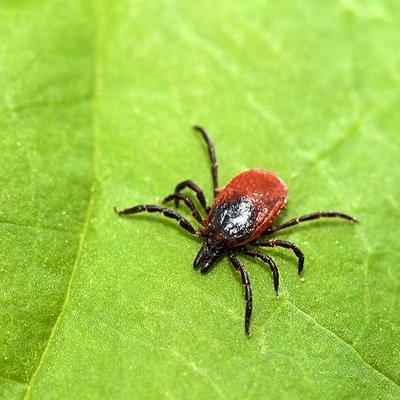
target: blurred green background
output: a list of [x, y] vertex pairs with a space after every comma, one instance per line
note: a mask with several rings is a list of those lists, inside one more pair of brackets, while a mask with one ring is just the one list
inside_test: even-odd
[[[0, 398], [10, 399], [400, 399], [399, 208], [400, 7], [396, 1], [204, 1], [5, 1], [0, 4], [0, 231]], [[240, 280], [227, 261], [221, 261], [207, 277], [192, 270], [192, 262], [201, 244], [158, 215], [142, 215], [129, 219], [116, 218], [111, 208], [158, 202], [181, 180], [193, 179], [211, 196], [208, 157], [202, 140], [189, 128], [194, 122], [206, 126], [216, 143], [222, 185], [241, 170], [257, 166], [278, 173], [289, 186], [289, 204], [280, 221], [312, 211], [334, 208], [358, 216], [358, 226], [341, 221], [323, 221], [306, 224], [276, 235], [296, 242], [306, 254], [305, 284], [298, 280], [294, 255], [285, 250], [269, 249], [281, 271], [281, 299], [275, 299], [271, 273], [260, 263], [244, 259], [253, 285], [254, 307], [251, 338], [243, 333], [244, 297]]]

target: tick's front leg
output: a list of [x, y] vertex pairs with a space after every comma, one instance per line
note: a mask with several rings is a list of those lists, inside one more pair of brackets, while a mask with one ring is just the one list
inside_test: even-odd
[[246, 306], [245, 315], [245, 331], [246, 335], [250, 336], [250, 323], [252, 311], [252, 297], [251, 284], [249, 279], [248, 274], [244, 266], [235, 256], [234, 252], [229, 252], [229, 258], [235, 268], [240, 274], [241, 278], [245, 291]]
[[[187, 181], [180, 182], [176, 187], [174, 193], [176, 195], [180, 195], [182, 191], [186, 188], [190, 189], [195, 193], [198, 200], [202, 207], [206, 213], [208, 212], [208, 208], [206, 202], [206, 200], [203, 192], [197, 184], [190, 180], [185, 180]], [[178, 209], [179, 203], [179, 199], [175, 197], [174, 201], [175, 203], [175, 207], [177, 207]], [[167, 198], [163, 200], [165, 201]]]
[[187, 231], [192, 234], [197, 235], [197, 232], [191, 224], [183, 217], [175, 211], [173, 210], [156, 205], [139, 205], [119, 211], [114, 207], [114, 211], [120, 216], [129, 215], [135, 214], [143, 212], [153, 213], [155, 212], [163, 214], [165, 217], [173, 219], [179, 222], [180, 226]]

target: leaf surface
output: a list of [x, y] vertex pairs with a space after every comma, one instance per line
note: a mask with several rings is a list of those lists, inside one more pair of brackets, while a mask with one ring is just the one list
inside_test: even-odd
[[[45, 0], [40, 2], [3, 2], [0, 6], [0, 134], [1, 170], [0, 209], [1, 253], [0, 396], [7, 399], [183, 398], [198, 399], [297, 399], [400, 399], [400, 390], [399, 230], [399, 66], [399, 7], [391, 1], [296, 2], [178, 2]], [[334, 220], [310, 222], [275, 235], [294, 242], [306, 253], [305, 283], [298, 281], [294, 256], [285, 250], [269, 249], [280, 270], [281, 299], [275, 297], [270, 273], [261, 263], [241, 257], [249, 270], [254, 300], [251, 338], [246, 338], [243, 331], [244, 303], [241, 281], [225, 259], [204, 277], [190, 267], [201, 244], [173, 223], [153, 214], [119, 219], [112, 210], [143, 203], [156, 204], [181, 180], [194, 179], [212, 199], [207, 152], [199, 136], [189, 130], [192, 123], [202, 124], [210, 131], [216, 145], [222, 186], [239, 171], [256, 167], [274, 171], [289, 185], [289, 204], [280, 221], [316, 210], [337, 209], [359, 217], [359, 225]]]

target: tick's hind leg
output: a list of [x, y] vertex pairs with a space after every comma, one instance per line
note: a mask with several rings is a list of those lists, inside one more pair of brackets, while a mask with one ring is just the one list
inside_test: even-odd
[[277, 226], [272, 226], [266, 229], [262, 234], [269, 234], [298, 224], [302, 222], [308, 221], [321, 218], [328, 218], [337, 217], [348, 220], [352, 222], [357, 222], [357, 219], [349, 215], [340, 212], [334, 211], [318, 211], [320, 212], [315, 212], [298, 217]]
[[136, 214], [142, 212], [147, 212], [152, 213], [156, 212], [161, 213], [168, 218], [170, 218], [178, 221], [180, 226], [187, 231], [192, 234], [196, 234], [197, 233], [193, 226], [183, 217], [173, 210], [156, 205], [139, 205], [119, 211], [115, 207], [114, 209], [117, 214], [121, 216], [124, 215], [129, 215]]
[[304, 253], [293, 243], [288, 241], [275, 239], [271, 239], [266, 241], [256, 240], [249, 243], [254, 246], [267, 247], [275, 247], [277, 246], [289, 249], [291, 249], [297, 257], [298, 259], [298, 273], [299, 277], [303, 280], [302, 275], [301, 275], [303, 270], [304, 264]]
[[165, 204], [173, 200], [177, 201], [183, 201], [185, 204], [190, 210], [192, 215], [200, 224], [204, 225], [204, 222], [199, 212], [196, 208], [192, 200], [188, 197], [184, 195], [180, 194], [172, 194], [168, 196], [163, 200], [163, 204]]
[[217, 196], [218, 192], [218, 165], [217, 163], [215, 149], [211, 139], [205, 129], [199, 126], [196, 125], [192, 127], [201, 134], [207, 145], [208, 150], [211, 163], [211, 172], [213, 183], [213, 188], [214, 198]]
[[274, 261], [267, 255], [261, 252], [257, 251], [250, 250], [246, 248], [241, 248], [240, 250], [242, 253], [261, 260], [268, 264], [273, 274], [274, 286], [275, 291], [277, 296], [279, 296], [279, 291], [278, 293], [279, 285], [279, 274], [278, 269]]
[[240, 273], [242, 282], [245, 290], [246, 307], [245, 314], [245, 331], [246, 335], [250, 335], [250, 322], [252, 310], [252, 297], [251, 286], [247, 271], [242, 263], [235, 256], [234, 252], [230, 252], [228, 256], [236, 270]]
[[[182, 190], [186, 188], [188, 188], [192, 190], [196, 195], [196, 196], [202, 207], [206, 213], [208, 212], [208, 208], [207, 206], [205, 197], [203, 192], [197, 184], [190, 180], [185, 180], [187, 181], [180, 182], [176, 187], [174, 193], [174, 195], [180, 195]], [[179, 206], [179, 198], [176, 197], [174, 200], [175, 204], [175, 208]], [[163, 200], [166, 201], [166, 200], [169, 196], [168, 197]]]

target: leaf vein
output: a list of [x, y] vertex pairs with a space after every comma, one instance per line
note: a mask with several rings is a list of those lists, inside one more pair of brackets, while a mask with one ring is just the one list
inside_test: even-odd
[[382, 377], [393, 385], [398, 389], [400, 389], [400, 384], [393, 379], [387, 375], [377, 367], [373, 365], [349, 342], [338, 334], [326, 327], [316, 320], [309, 314], [301, 309], [299, 307], [289, 300], [286, 302], [293, 307], [297, 312], [305, 318], [314, 323], [318, 328], [326, 333], [333, 338], [340, 342], [354, 354], [366, 365], [373, 370]]
[[15, 383], [17, 383], [19, 385], [23, 386], [27, 386], [27, 383], [25, 382], [23, 382], [15, 378], [4, 376], [0, 375], [0, 379], [1, 379]]
[[4, 221], [0, 221], [0, 224], [4, 225], [8, 225], [25, 228], [34, 230], [39, 231], [44, 231], [62, 233], [64, 234], [79, 235], [79, 232], [58, 228], [43, 226], [38, 225], [34, 224], [34, 225], [15, 222], [11, 221], [7, 221], [3, 220]]
[[[88, 204], [86, 210], [84, 221], [81, 233], [79, 234], [80, 238], [78, 248], [63, 302], [61, 306], [60, 311], [54, 324], [48, 340], [37, 365], [33, 372], [27, 386], [28, 387], [22, 400], [26, 400], [30, 398], [31, 391], [48, 352], [52, 341], [58, 329], [70, 298], [72, 285], [77, 272], [79, 262], [81, 259], [83, 251], [83, 247], [87, 234], [94, 201], [96, 185], [98, 181], [97, 164], [97, 157], [98, 147], [96, 138], [99, 124], [98, 119], [98, 114], [97, 110], [98, 106], [97, 99], [99, 91], [99, 77], [100, 73], [99, 58], [99, 31], [98, 23], [95, 23], [94, 29], [93, 40], [94, 44], [93, 48], [94, 68], [93, 80], [92, 110], [91, 124], [92, 156], [92, 171], [93, 175], [92, 182], [90, 189]], [[97, 8], [95, 0], [95, 14]], [[98, 20], [97, 15], [95, 15], [95, 21]]]
[[85, 102], [91, 100], [91, 95], [88, 94], [83, 96], [69, 99], [65, 99], [60, 101], [56, 101], [46, 100], [18, 105], [14, 106], [5, 107], [0, 110], [0, 113], [8, 113], [17, 112], [34, 109], [55, 106], [67, 106], [74, 105]]

